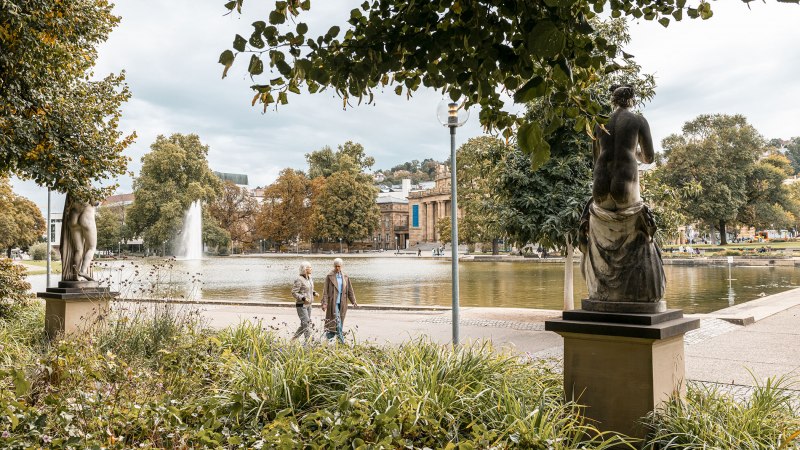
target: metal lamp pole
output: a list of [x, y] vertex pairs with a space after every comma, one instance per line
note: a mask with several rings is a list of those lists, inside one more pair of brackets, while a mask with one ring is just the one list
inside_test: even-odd
[[52, 238], [52, 234], [51, 229], [52, 225], [51, 216], [51, 191], [48, 187], [47, 198], [47, 228], [46, 232], [47, 240], [47, 256], [46, 263], [47, 267], [46, 282], [46, 288], [50, 288], [51, 266]]

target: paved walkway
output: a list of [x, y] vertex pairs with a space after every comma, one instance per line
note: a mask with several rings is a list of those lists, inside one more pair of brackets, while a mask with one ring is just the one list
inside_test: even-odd
[[[742, 309], [757, 312], [753, 320], [739, 321], [750, 325], [741, 325], [720, 319], [738, 315], [736, 311], [724, 310], [714, 314], [696, 316], [701, 319], [701, 328], [686, 334], [686, 373], [689, 380], [720, 385], [729, 390], [748, 387], [772, 377], [785, 377], [794, 379], [796, 383], [793, 388], [800, 390], [800, 289], [765, 298]], [[544, 330], [544, 320], [560, 317], [560, 311], [505, 308], [461, 308], [460, 331], [461, 341], [465, 343], [488, 339], [496, 346], [536, 357], [561, 359], [563, 352], [563, 341], [559, 335]], [[435, 310], [422, 308], [411, 310], [361, 309], [349, 309], [345, 327], [358, 341], [398, 344], [423, 336], [440, 343], [450, 343], [452, 330], [451, 314], [450, 310]], [[293, 333], [299, 323], [294, 306], [220, 305], [183, 305], [192, 309], [198, 308], [212, 326], [221, 328], [246, 320], [262, 320], [265, 326], [273, 327], [286, 337]], [[314, 335], [321, 336], [322, 311], [315, 307], [312, 314], [317, 330]]]

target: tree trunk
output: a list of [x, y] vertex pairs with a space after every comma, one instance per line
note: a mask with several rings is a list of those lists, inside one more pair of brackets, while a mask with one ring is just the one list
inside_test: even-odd
[[724, 220], [720, 220], [719, 223], [720, 241], [720, 245], [727, 245], [726, 230], [726, 224]]
[[494, 238], [492, 241], [492, 255], [499, 255], [499, 240], [498, 238]]
[[567, 253], [565, 262], [564, 289], [564, 310], [574, 310], [573, 285], [573, 261], [574, 249], [569, 239], [566, 244], [567, 248]]

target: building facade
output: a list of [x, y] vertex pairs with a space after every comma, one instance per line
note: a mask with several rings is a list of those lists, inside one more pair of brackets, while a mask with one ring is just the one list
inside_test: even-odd
[[[426, 243], [436, 243], [440, 241], [440, 237], [437, 232], [436, 225], [440, 218], [451, 217], [451, 190], [450, 173], [444, 165], [440, 165], [437, 169], [434, 185], [427, 189], [410, 192], [408, 197], [409, 225], [409, 235], [410, 245], [416, 245]], [[460, 209], [457, 214], [459, 218], [463, 215]]]

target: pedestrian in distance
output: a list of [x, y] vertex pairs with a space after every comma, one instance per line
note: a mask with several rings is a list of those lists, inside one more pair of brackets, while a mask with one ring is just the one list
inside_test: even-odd
[[312, 275], [312, 267], [309, 262], [303, 261], [300, 265], [298, 277], [294, 281], [292, 291], [292, 295], [295, 300], [297, 313], [301, 322], [299, 327], [292, 338], [293, 341], [304, 334], [306, 343], [311, 336], [311, 311], [314, 297], [320, 295], [314, 289]]
[[356, 299], [349, 277], [343, 273], [342, 268], [343, 262], [341, 258], [337, 258], [333, 260], [334, 269], [327, 275], [323, 290], [322, 303], [322, 308], [325, 313], [324, 329], [326, 337], [329, 341], [336, 337], [340, 343], [344, 343], [344, 338], [343, 325], [348, 307], [348, 300], [354, 307], [358, 307]]

